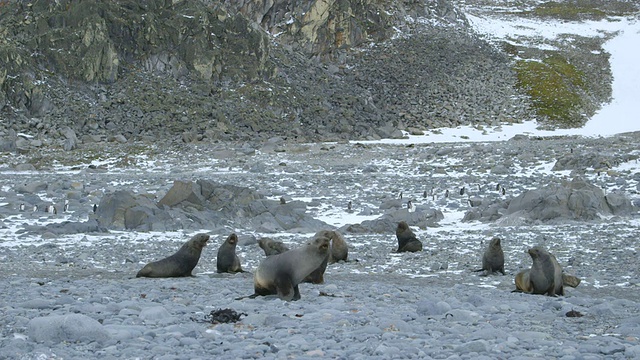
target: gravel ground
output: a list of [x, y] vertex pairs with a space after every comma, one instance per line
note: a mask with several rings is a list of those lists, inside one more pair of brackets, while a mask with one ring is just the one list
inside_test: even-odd
[[[640, 299], [637, 264], [639, 215], [594, 221], [516, 226], [460, 221], [468, 206], [457, 190], [463, 186], [484, 198], [505, 199], [577, 175], [609, 191], [622, 191], [635, 203], [638, 199], [638, 133], [607, 138], [533, 138], [492, 143], [389, 145], [357, 143], [296, 145], [274, 142], [263, 144], [213, 144], [166, 149], [142, 145], [138, 156], [130, 155], [126, 162], [120, 155], [132, 149], [109, 148], [96, 159], [102, 171], [87, 168], [78, 151], [53, 153], [42, 150], [42, 158], [57, 159], [39, 170], [19, 171], [13, 166], [29, 160], [23, 155], [3, 154], [4, 167], [0, 167], [3, 185], [0, 191], [0, 358], [19, 359], [122, 358], [134, 359], [255, 358], [473, 358], [510, 359], [541, 358], [586, 359], [640, 357]], [[126, 189], [161, 197], [175, 179], [205, 178], [257, 189], [269, 197], [287, 196], [309, 202], [308, 212], [332, 226], [382, 215], [381, 204], [401, 192], [419, 206], [437, 207], [445, 216], [438, 227], [414, 230], [425, 246], [421, 253], [394, 254], [394, 228], [383, 234], [344, 234], [350, 246], [350, 261], [329, 266], [322, 285], [302, 284], [300, 301], [285, 302], [273, 297], [233, 300], [252, 293], [252, 274], [215, 274], [216, 249], [233, 230], [242, 238], [238, 250], [244, 270], [252, 272], [264, 255], [251, 239], [265, 235], [295, 246], [313, 234], [261, 234], [238, 223], [232, 228], [201, 229], [213, 236], [194, 272], [195, 277], [176, 279], [137, 279], [134, 274], [146, 263], [169, 255], [193, 234], [187, 231], [166, 233], [115, 232], [65, 235], [28, 231], [29, 225], [83, 219], [105, 191]], [[541, 243], [554, 253], [565, 270], [583, 279], [578, 288], [568, 288], [563, 298], [512, 293], [514, 274], [532, 264], [525, 250]], [[67, 214], [18, 212], [19, 199], [29, 195], [14, 191], [20, 184], [39, 181], [49, 185], [36, 195], [59, 203], [72, 191], [52, 184], [75, 184], [80, 191]], [[494, 235], [503, 237], [507, 275], [478, 276], [483, 248]], [[568, 154], [609, 156], [613, 167], [603, 172], [588, 167], [571, 171], [550, 171], [557, 159]], [[230, 309], [242, 315], [240, 322], [216, 324], [205, 322], [205, 316], [218, 309]], [[491, 190], [499, 182], [508, 190], [504, 196]], [[347, 201], [353, 201], [355, 214], [346, 214]], [[435, 197], [423, 199], [422, 192], [433, 189]], [[582, 317], [568, 317], [569, 311], [578, 311]], [[73, 157], [81, 164], [67, 165]], [[444, 200], [446, 189], [454, 195]]]

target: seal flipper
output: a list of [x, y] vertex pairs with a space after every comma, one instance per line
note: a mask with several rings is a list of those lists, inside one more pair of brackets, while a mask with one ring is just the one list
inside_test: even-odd
[[294, 295], [292, 300], [299, 300], [301, 297], [298, 286], [297, 284], [295, 287], [294, 285]]
[[[301, 297], [297, 288], [297, 285], [294, 287], [290, 277], [281, 275], [275, 280], [277, 291], [277, 296], [286, 301], [297, 300]], [[297, 292], [297, 298], [295, 297]]]

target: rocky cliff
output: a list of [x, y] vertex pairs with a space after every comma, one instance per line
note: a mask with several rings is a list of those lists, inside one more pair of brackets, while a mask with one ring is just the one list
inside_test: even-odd
[[506, 55], [470, 33], [465, 19], [450, 1], [340, 0], [310, 0], [294, 2], [283, 0], [209, 1], [148, 0], [144, 1], [61, 0], [55, 1], [0, 1], [0, 137], [15, 139], [17, 134], [26, 134], [32, 143], [22, 142], [22, 147], [52, 144], [71, 148], [86, 142], [166, 139], [181, 142], [250, 139], [278, 136], [294, 141], [377, 138], [397, 136], [399, 129], [417, 131], [434, 127], [521, 121], [530, 117], [528, 100], [516, 91], [516, 78]]

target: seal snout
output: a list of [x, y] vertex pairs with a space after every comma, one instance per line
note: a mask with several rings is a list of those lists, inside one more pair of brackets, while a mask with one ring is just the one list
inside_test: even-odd
[[319, 248], [324, 251], [324, 250], [328, 250], [330, 245], [330, 239], [326, 237], [324, 237], [319, 240], [321, 240], [321, 244], [320, 244]]
[[228, 242], [231, 244], [236, 244], [238, 240], [237, 234], [233, 233], [229, 236]]

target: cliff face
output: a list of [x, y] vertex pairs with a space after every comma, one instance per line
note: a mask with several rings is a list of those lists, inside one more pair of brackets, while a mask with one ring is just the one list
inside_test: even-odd
[[[376, 46], [388, 43], [400, 31], [410, 33], [416, 28], [417, 18], [448, 24], [449, 28], [433, 29], [411, 52], [411, 60], [438, 56], [432, 42], [447, 42], [448, 33], [467, 34], [464, 19], [448, 1], [318, 0], [295, 1], [275, 0], [216, 1], [126, 0], [60, 0], [56, 2], [32, 2], [12, 1], [0, 3], [0, 98], [0, 137], [10, 130], [27, 133], [48, 142], [62, 137], [61, 129], [71, 128], [81, 141], [102, 141], [121, 134], [127, 139], [163, 137], [185, 141], [281, 136], [302, 141], [342, 138], [374, 138], [392, 136], [395, 129], [408, 125], [418, 128], [464, 122], [464, 119], [439, 121], [438, 115], [425, 120], [420, 105], [409, 118], [395, 99], [400, 95], [410, 103], [423, 94], [440, 93], [401, 84], [385, 86], [393, 82], [383, 77], [400, 75], [418, 83], [424, 83], [411, 68], [391, 68], [399, 74], [385, 74], [387, 70], [405, 59], [404, 48]], [[454, 42], [467, 54], [481, 41], [469, 37], [470, 41]], [[489, 48], [468, 59], [472, 63], [496, 57]], [[442, 68], [429, 68], [429, 74], [446, 73], [447, 64]], [[505, 64], [488, 67], [489, 72]], [[496, 117], [488, 114], [489, 123]], [[417, 103], [435, 100], [425, 98]]]

